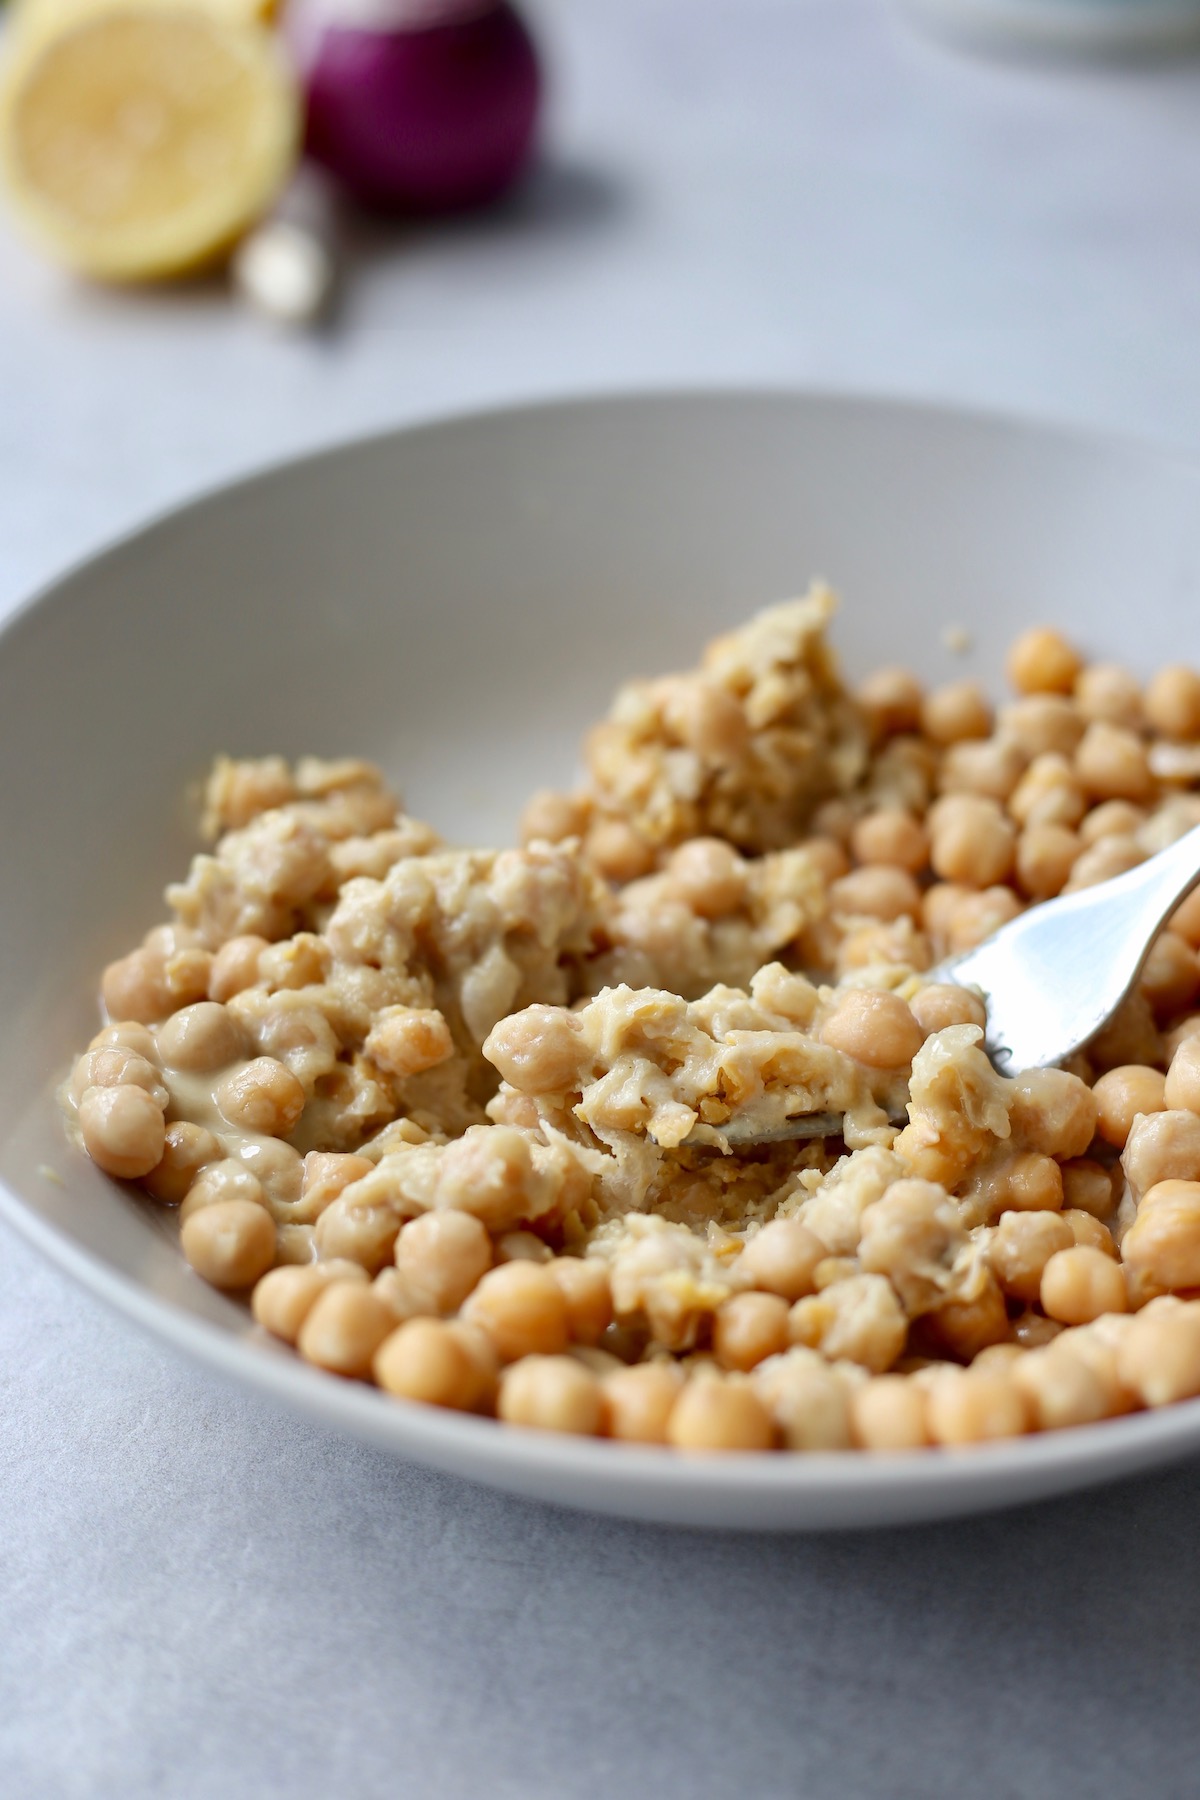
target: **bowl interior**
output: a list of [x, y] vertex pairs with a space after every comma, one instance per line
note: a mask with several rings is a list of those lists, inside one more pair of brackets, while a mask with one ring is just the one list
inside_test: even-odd
[[181, 1263], [170, 1221], [102, 1177], [63, 1143], [53, 1088], [95, 1026], [96, 973], [162, 916], [161, 890], [195, 850], [196, 786], [214, 752], [362, 754], [382, 761], [416, 811], [457, 841], [507, 841], [528, 791], [572, 778], [580, 735], [624, 677], [690, 665], [706, 636], [823, 573], [845, 597], [836, 635], [851, 673], [900, 660], [934, 681], [976, 672], [994, 685], [1006, 644], [1023, 624], [1057, 622], [1095, 654], [1123, 659], [1144, 673], [1163, 661], [1200, 657], [1200, 480], [1190, 467], [1145, 452], [922, 409], [796, 396], [724, 395], [583, 402], [466, 419], [351, 446], [262, 476], [181, 510], [65, 577], [0, 636], [0, 831], [9, 850], [1, 904], [5, 952], [0, 970], [0, 1173], [25, 1223], [93, 1279], [107, 1271], [118, 1299], [136, 1290], [238, 1338], [247, 1332], [244, 1311], [201, 1284]]

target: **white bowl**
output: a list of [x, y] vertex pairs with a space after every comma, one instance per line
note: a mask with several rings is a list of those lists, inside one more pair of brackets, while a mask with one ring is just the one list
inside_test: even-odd
[[[318, 1372], [257, 1339], [242, 1308], [203, 1284], [182, 1262], [169, 1215], [104, 1177], [64, 1143], [53, 1088], [94, 1027], [97, 970], [162, 916], [161, 887], [184, 869], [195, 842], [190, 790], [214, 751], [364, 753], [383, 762], [414, 809], [460, 840], [508, 838], [522, 797], [537, 784], [571, 777], [579, 735], [623, 676], [689, 665], [707, 635], [823, 572], [846, 596], [838, 636], [851, 671], [905, 659], [936, 680], [971, 670], [992, 677], [1015, 630], [1040, 619], [1058, 622], [1095, 653], [1127, 659], [1139, 670], [1200, 653], [1200, 473], [1143, 450], [923, 408], [797, 395], [725, 393], [576, 402], [462, 419], [360, 443], [275, 470], [178, 511], [66, 576], [0, 634], [0, 839], [8, 850], [0, 918], [0, 1170], [3, 1214], [66, 1270], [160, 1337], [311, 1417], [395, 1451], [520, 1493], [603, 1511], [684, 1524], [791, 1528], [925, 1520], [1062, 1492], [1200, 1450], [1200, 1403], [955, 1455], [681, 1458], [656, 1450], [553, 1438], [407, 1405]], [[954, 653], [945, 632], [969, 629], [972, 649]]]

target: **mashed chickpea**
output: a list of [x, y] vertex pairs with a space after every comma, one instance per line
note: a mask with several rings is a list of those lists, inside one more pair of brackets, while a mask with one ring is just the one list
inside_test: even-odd
[[538, 792], [523, 813], [521, 849], [453, 850], [400, 810], [378, 770], [358, 760], [218, 759], [206, 789], [207, 848], [166, 895], [171, 915], [101, 974], [106, 1020], [62, 1088], [72, 1136], [100, 1169], [174, 1210], [194, 1275], [250, 1302], [257, 1325], [317, 1368], [395, 1397], [533, 1429], [701, 1452], [922, 1452], [1083, 1424], [1200, 1394], [1200, 898], [1185, 901], [1151, 950], [1137, 994], [1071, 1068], [998, 1075], [983, 1051], [984, 999], [938, 974], [938, 964], [1029, 907], [1134, 867], [1200, 820], [1200, 673], [1172, 664], [1146, 683], [1035, 623], [1011, 646], [1006, 704], [969, 679], [927, 689], [916, 670], [884, 668], [848, 690], [825, 636], [836, 602], [821, 586], [712, 642], [694, 670], [628, 682], [585, 742], [585, 780], [574, 793]]

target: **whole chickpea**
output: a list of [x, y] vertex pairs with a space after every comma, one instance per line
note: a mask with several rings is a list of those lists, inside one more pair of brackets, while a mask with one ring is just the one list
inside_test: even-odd
[[372, 1174], [376, 1165], [364, 1157], [347, 1153], [329, 1153], [312, 1151], [304, 1157], [301, 1191], [303, 1218], [314, 1223], [332, 1202], [339, 1197], [350, 1184]]
[[440, 1319], [416, 1318], [402, 1324], [383, 1339], [374, 1353], [372, 1367], [376, 1383], [388, 1393], [401, 1398], [457, 1410], [471, 1411], [490, 1400], [495, 1383], [466, 1346], [461, 1326]]
[[111, 1018], [149, 1024], [165, 1018], [172, 1009], [173, 1000], [165, 973], [165, 959], [161, 953], [141, 947], [105, 967], [102, 977], [101, 987], [104, 1004]]
[[157, 1063], [158, 1052], [154, 1033], [146, 1026], [129, 1020], [104, 1027], [90, 1040], [89, 1051], [117, 1046], [133, 1052], [153, 1064]]
[[1200, 1180], [1200, 1118], [1189, 1110], [1167, 1110], [1138, 1117], [1131, 1128], [1122, 1158], [1122, 1165], [1130, 1185], [1136, 1195], [1144, 1194], [1155, 1185], [1168, 1179]]
[[953, 1446], [1022, 1435], [1029, 1427], [1028, 1405], [1010, 1373], [971, 1368], [940, 1371], [929, 1383], [927, 1394], [927, 1420], [930, 1436], [935, 1443]]
[[854, 1440], [861, 1449], [881, 1452], [903, 1451], [923, 1447], [930, 1442], [927, 1421], [927, 1395], [920, 1385], [902, 1374], [888, 1374], [874, 1377], [854, 1389], [849, 1400]]
[[649, 1443], [666, 1443], [669, 1417], [683, 1386], [683, 1375], [677, 1364], [670, 1362], [652, 1362], [622, 1368], [602, 1378], [602, 1388], [608, 1434], [615, 1439]]
[[924, 696], [921, 685], [909, 671], [899, 668], [884, 668], [867, 677], [860, 686], [856, 697], [878, 737], [913, 732], [919, 729]]
[[687, 1451], [721, 1452], [771, 1449], [775, 1441], [775, 1427], [769, 1412], [745, 1377], [720, 1376], [704, 1372], [688, 1380], [675, 1402], [667, 1423], [667, 1441], [675, 1448]]
[[1073, 761], [1056, 753], [1048, 753], [1034, 758], [1008, 797], [1007, 804], [1010, 815], [1022, 827], [1054, 824], [1071, 829], [1078, 826], [1086, 810], [1085, 798], [1076, 778]]
[[566, 1349], [569, 1339], [569, 1314], [562, 1290], [548, 1266], [521, 1261], [501, 1265], [485, 1274], [462, 1307], [462, 1316], [487, 1332], [502, 1362], [514, 1362], [528, 1355], [556, 1355]]
[[839, 998], [836, 1008], [825, 1020], [820, 1029], [820, 1037], [824, 1043], [870, 1068], [887, 1069], [906, 1067], [925, 1041], [922, 1031], [906, 1003], [894, 994], [870, 989], [847, 989]]
[[328, 1371], [349, 1378], [365, 1379], [370, 1375], [375, 1352], [395, 1327], [395, 1316], [385, 1300], [367, 1283], [351, 1279], [337, 1279], [327, 1284], [311, 1306], [299, 1330], [296, 1346], [304, 1359]]
[[664, 684], [664, 716], [671, 727], [688, 747], [705, 760], [719, 765], [734, 762], [744, 754], [749, 735], [749, 730], [744, 710], [736, 696], [720, 682], [700, 675], [692, 675]]
[[1003, 1214], [988, 1248], [988, 1260], [1005, 1294], [1031, 1305], [1039, 1301], [1044, 1268], [1052, 1256], [1073, 1246], [1076, 1240], [1069, 1224], [1057, 1212], [1010, 1212]]
[[1032, 900], [1043, 900], [1052, 898], [1062, 891], [1081, 852], [1081, 844], [1077, 834], [1066, 826], [1053, 824], [1041, 824], [1028, 826], [1017, 839], [1015, 854], [1015, 873], [1020, 890]]
[[492, 1264], [492, 1245], [486, 1229], [478, 1219], [469, 1214], [449, 1209], [422, 1214], [402, 1227], [395, 1241], [394, 1259], [411, 1300], [413, 1311], [437, 1315], [454, 1314]]
[[1007, 655], [1006, 668], [1011, 685], [1021, 694], [1048, 693], [1071, 694], [1082, 668], [1082, 660], [1073, 647], [1057, 632], [1047, 627], [1032, 627], [1016, 639]]
[[1098, 1220], [1108, 1219], [1115, 1209], [1116, 1202], [1111, 1171], [1091, 1158], [1076, 1158], [1061, 1164], [1064, 1189], [1064, 1209], [1085, 1212]]
[[241, 1025], [224, 1006], [211, 1001], [203, 1001], [180, 1009], [161, 1025], [157, 1033], [158, 1050], [164, 1064], [190, 1073], [206, 1072], [220, 1068], [242, 1057], [246, 1047], [245, 1034]]
[[1087, 720], [1100, 720], [1135, 730], [1139, 729], [1143, 721], [1141, 689], [1135, 677], [1127, 670], [1116, 664], [1094, 664], [1082, 670], [1075, 684], [1075, 700], [1080, 711]]
[[914, 878], [905, 869], [875, 863], [855, 870], [832, 883], [829, 892], [830, 909], [836, 915], [851, 917], [869, 917], [891, 922], [901, 917], [918, 918], [921, 908], [921, 893]]
[[1060, 1429], [1095, 1422], [1108, 1416], [1114, 1410], [1109, 1386], [1089, 1363], [1067, 1349], [1068, 1332], [1048, 1347], [1024, 1354], [1013, 1367], [1012, 1379], [1025, 1397], [1033, 1428], [1039, 1430]]
[[232, 1124], [248, 1131], [282, 1137], [287, 1136], [299, 1121], [306, 1099], [304, 1088], [299, 1080], [284, 1064], [269, 1057], [259, 1057], [237, 1069], [221, 1083], [216, 1095], [217, 1103], [224, 1117]]
[[1139, 735], [1124, 728], [1094, 721], [1087, 728], [1075, 754], [1076, 773], [1085, 792], [1097, 800], [1122, 799], [1135, 802], [1146, 801], [1153, 797], [1155, 783], [1149, 767], [1145, 745]]
[[149, 1174], [161, 1160], [166, 1142], [163, 1110], [151, 1093], [141, 1086], [124, 1084], [112, 1087], [90, 1087], [79, 1102], [78, 1119], [84, 1146], [94, 1162], [109, 1175], [125, 1179], [137, 1179]]
[[252, 1285], [273, 1265], [276, 1249], [276, 1227], [267, 1210], [249, 1201], [235, 1199], [214, 1203], [193, 1213], [182, 1224], [181, 1243], [189, 1264], [207, 1281], [218, 1288], [236, 1290]]
[[1169, 922], [1171, 928], [1195, 949], [1200, 949], [1200, 888], [1196, 888], [1179, 906]]
[[1115, 1351], [1120, 1378], [1146, 1406], [1156, 1407], [1200, 1395], [1200, 1312], [1188, 1305], [1170, 1312], [1154, 1314], [1148, 1308], [1133, 1321]]
[[925, 736], [938, 744], [947, 745], [966, 740], [986, 739], [992, 731], [992, 710], [985, 694], [977, 682], [970, 680], [960, 680], [945, 685], [933, 691], [924, 701], [920, 717], [920, 728]]
[[1140, 1284], [1167, 1290], [1200, 1287], [1200, 1181], [1166, 1179], [1152, 1186], [1143, 1196], [1136, 1215], [1121, 1241], [1121, 1258]]
[[1012, 868], [1016, 833], [997, 802], [980, 795], [962, 794], [940, 802], [932, 824], [930, 859], [935, 873], [943, 879], [983, 888], [1002, 882]]
[[1162, 931], [1152, 946], [1141, 974], [1140, 985], [1160, 1021], [1168, 1019], [1182, 1011], [1194, 1000], [1200, 988], [1200, 962], [1195, 951], [1176, 933], [1169, 929]]
[[953, 910], [946, 939], [947, 948], [955, 953], [975, 947], [1006, 923], [1018, 916], [1023, 909], [1021, 901], [1008, 886], [998, 885], [964, 896]]
[[814, 1291], [814, 1272], [827, 1253], [825, 1245], [797, 1218], [783, 1218], [768, 1222], [746, 1242], [737, 1266], [739, 1272], [747, 1276], [755, 1288], [791, 1303]]
[[1167, 1108], [1189, 1111], [1200, 1114], [1200, 1036], [1191, 1036], [1183, 1040], [1173, 1054], [1164, 1084], [1164, 1103]]
[[1014, 1141], [1056, 1159], [1078, 1157], [1087, 1151], [1095, 1135], [1098, 1111], [1094, 1094], [1083, 1080], [1069, 1071], [1051, 1068], [1028, 1070], [1016, 1077], [1010, 1093], [1009, 1113]]
[[436, 1206], [470, 1212], [480, 1220], [495, 1236], [521, 1223], [529, 1213], [534, 1172], [529, 1140], [513, 1127], [496, 1126], [473, 1128], [447, 1146], [439, 1165], [436, 1195]]
[[984, 1028], [986, 1024], [986, 1008], [981, 998], [971, 990], [948, 983], [934, 983], [918, 991], [909, 1003], [911, 1012], [922, 1030], [928, 1035], [958, 1024], [971, 1024]]
[[1011, 1334], [1003, 1293], [995, 1279], [989, 1274], [977, 1293], [969, 1299], [951, 1300], [929, 1315], [925, 1323], [930, 1336], [948, 1355], [965, 1361], [972, 1359], [985, 1347], [1007, 1340]]
[[1100, 1077], [1092, 1089], [1097, 1106], [1097, 1132], [1104, 1140], [1118, 1149], [1124, 1149], [1137, 1115], [1161, 1112], [1165, 1107], [1165, 1078], [1160, 1071], [1144, 1065], [1120, 1065]]
[[612, 1322], [613, 1311], [610, 1280], [606, 1266], [596, 1258], [566, 1256], [555, 1258], [546, 1265], [566, 1304], [568, 1333], [572, 1343], [588, 1346], [597, 1346]]
[[1172, 665], [1159, 671], [1148, 685], [1145, 696], [1145, 712], [1151, 727], [1168, 737], [1186, 741], [1200, 738], [1200, 674], [1182, 665]]
[[633, 827], [622, 820], [613, 818], [599, 818], [590, 826], [585, 842], [586, 853], [599, 872], [611, 882], [622, 885], [648, 874], [654, 866], [655, 858], [654, 850]]
[[111, 1043], [90, 1048], [77, 1062], [70, 1081], [70, 1094], [77, 1106], [89, 1088], [113, 1088], [124, 1084], [144, 1088], [162, 1111], [169, 1102], [169, 1094], [156, 1061], [125, 1045]]
[[520, 835], [523, 845], [538, 840], [556, 844], [570, 837], [582, 837], [587, 829], [591, 806], [586, 796], [543, 789], [535, 792], [522, 810], [520, 821]]
[[501, 1375], [497, 1406], [498, 1416], [508, 1424], [578, 1435], [595, 1436], [603, 1423], [602, 1389], [596, 1376], [571, 1357], [556, 1355], [527, 1355], [507, 1368]]
[[1071, 756], [1085, 731], [1085, 721], [1072, 699], [1056, 692], [1029, 695], [1002, 709], [1000, 716], [1000, 734], [1017, 743], [1030, 758], [1049, 754]]
[[717, 1310], [713, 1323], [713, 1348], [717, 1361], [726, 1369], [748, 1371], [768, 1357], [787, 1349], [789, 1302], [776, 1294], [750, 1291], [734, 1295]]
[[668, 892], [684, 901], [691, 911], [704, 918], [717, 919], [737, 911], [744, 898], [746, 885], [746, 864], [733, 848], [722, 840], [710, 837], [689, 840], [673, 852], [667, 864], [666, 881]]
[[1004, 803], [1010, 799], [1027, 767], [1027, 755], [1017, 744], [1002, 738], [994, 737], [986, 740], [956, 743], [945, 752], [940, 771], [939, 782], [943, 795], [970, 794]]
[[354, 1264], [310, 1262], [304, 1265], [281, 1266], [268, 1270], [255, 1285], [251, 1302], [251, 1309], [256, 1322], [273, 1335], [294, 1346], [304, 1321], [317, 1298], [332, 1280], [349, 1279], [366, 1284], [366, 1273]]
[[483, 1054], [511, 1086], [532, 1096], [577, 1089], [583, 1068], [587, 1055], [576, 1016], [562, 1008], [537, 1003], [500, 1020], [483, 1043]]
[[260, 1180], [238, 1158], [230, 1157], [203, 1164], [185, 1194], [180, 1209], [181, 1224], [200, 1211], [214, 1205], [234, 1201], [256, 1205], [268, 1211], [267, 1199]]
[[182, 1203], [202, 1168], [223, 1158], [222, 1146], [213, 1133], [201, 1126], [185, 1121], [175, 1121], [166, 1127], [162, 1155], [157, 1165], [145, 1176], [143, 1184], [152, 1197], [166, 1204]]
[[1070, 1229], [1075, 1243], [1100, 1250], [1116, 1261], [1118, 1254], [1116, 1244], [1107, 1226], [1085, 1210], [1071, 1208], [1065, 1210], [1060, 1216]]
[[919, 874], [927, 863], [929, 850], [928, 835], [923, 825], [910, 813], [898, 808], [882, 808], [866, 815], [855, 827], [851, 839], [852, 852], [860, 864], [894, 866], [914, 875]]
[[1148, 818], [1145, 809], [1128, 801], [1117, 799], [1103, 802], [1092, 807], [1081, 820], [1078, 830], [1080, 839], [1085, 847], [1092, 848], [1107, 838], [1133, 839]]
[[1068, 1325], [1085, 1325], [1105, 1313], [1122, 1313], [1128, 1310], [1128, 1298], [1122, 1268], [1101, 1250], [1089, 1246], [1077, 1245], [1059, 1251], [1049, 1258], [1043, 1271], [1041, 1285], [1041, 1303], [1048, 1316]]
[[260, 954], [269, 948], [268, 939], [256, 934], [245, 934], [227, 940], [215, 953], [209, 974], [208, 993], [210, 1000], [223, 1004], [238, 994], [255, 985], [259, 979], [258, 964]]
[[405, 1079], [438, 1066], [453, 1055], [454, 1045], [450, 1030], [442, 1013], [436, 1009], [395, 1006], [378, 1015], [364, 1045], [365, 1052], [385, 1071], [400, 1079]]
[[997, 1169], [993, 1178], [993, 1190], [1001, 1207], [1017, 1212], [1058, 1212], [1062, 1209], [1064, 1193], [1061, 1170], [1055, 1159], [1040, 1152], [1024, 1151], [1012, 1155]]

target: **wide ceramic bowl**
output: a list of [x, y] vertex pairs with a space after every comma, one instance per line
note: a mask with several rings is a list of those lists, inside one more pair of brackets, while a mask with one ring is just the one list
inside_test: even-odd
[[1054, 620], [1092, 651], [1148, 672], [1163, 660], [1200, 659], [1200, 472], [1143, 450], [934, 410], [800, 395], [723, 393], [575, 402], [454, 420], [349, 446], [262, 475], [178, 511], [77, 569], [31, 604], [0, 635], [0, 840], [7, 848], [0, 915], [0, 1203], [7, 1218], [65, 1269], [161, 1339], [312, 1418], [406, 1456], [541, 1499], [680, 1524], [762, 1527], [847, 1526], [929, 1519], [1063, 1492], [1200, 1450], [1200, 1401], [1082, 1429], [954, 1453], [683, 1458], [660, 1450], [552, 1437], [408, 1405], [316, 1371], [257, 1337], [243, 1308], [205, 1285], [183, 1263], [170, 1214], [103, 1176], [64, 1141], [54, 1087], [94, 1029], [97, 970], [162, 916], [161, 891], [195, 849], [195, 787], [213, 752], [360, 753], [381, 761], [415, 810], [461, 841], [505, 841], [531, 788], [572, 778], [580, 733], [624, 676], [688, 665], [707, 636], [823, 573], [845, 594], [837, 635], [851, 674], [905, 660], [936, 681], [972, 671], [993, 678], [1008, 640], [1025, 624]]

